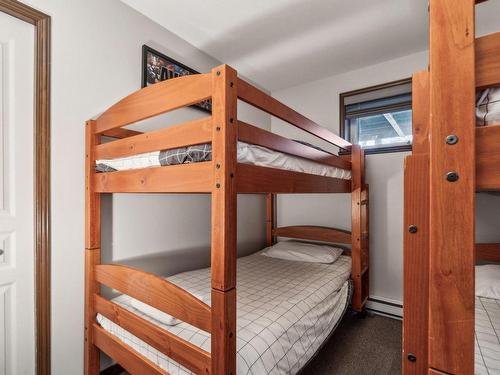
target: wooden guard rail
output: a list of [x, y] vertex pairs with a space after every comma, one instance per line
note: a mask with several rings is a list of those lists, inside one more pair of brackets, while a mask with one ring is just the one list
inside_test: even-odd
[[106, 265], [95, 265], [95, 280], [100, 283], [138, 300], [207, 332], [211, 333], [211, 324], [210, 326], [211, 314], [210, 307], [183, 289], [153, 274], [129, 267], [120, 265]]
[[500, 262], [500, 243], [477, 243], [476, 246], [476, 261], [481, 260], [483, 261]]
[[[96, 265], [95, 270], [95, 280], [100, 283], [127, 295], [203, 330], [210, 333], [212, 328], [211, 323], [211, 311], [210, 307], [189, 293], [164, 279], [149, 273], [120, 265]], [[125, 309], [117, 304], [95, 294], [94, 299], [95, 311], [113, 322], [174, 360], [196, 373], [210, 374], [211, 370], [211, 358], [209, 353], [162, 328]], [[131, 351], [125, 344], [118, 340], [110, 341], [106, 334], [97, 328], [95, 337], [101, 336], [101, 344], [105, 346], [103, 350], [111, 354], [110, 346], [112, 351], [126, 350]]]
[[272, 235], [278, 237], [295, 238], [328, 242], [350, 244], [352, 240], [351, 232], [339, 229], [329, 227], [317, 226], [288, 226], [286, 227], [280, 227], [272, 229]]

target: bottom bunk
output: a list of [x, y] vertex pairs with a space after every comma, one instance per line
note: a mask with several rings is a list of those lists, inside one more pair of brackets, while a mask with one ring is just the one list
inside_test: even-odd
[[476, 267], [475, 327], [475, 375], [485, 375], [500, 374], [500, 265], [482, 265]]
[[[342, 255], [332, 263], [315, 263], [325, 259], [317, 259], [313, 262], [281, 259], [270, 257], [260, 252], [237, 260], [237, 374], [267, 374], [274, 373], [293, 374], [298, 372], [313, 356], [337, 326], [349, 305], [352, 294], [351, 282], [349, 278], [351, 273], [351, 257]], [[176, 319], [126, 295], [122, 295], [112, 299], [115, 303], [209, 353], [211, 342], [209, 334], [189, 324]], [[189, 370], [111, 321], [99, 313], [97, 320], [101, 327], [157, 366], [171, 374], [193, 374]], [[210, 267], [178, 274], [167, 278], [167, 280], [191, 293], [210, 306]]]

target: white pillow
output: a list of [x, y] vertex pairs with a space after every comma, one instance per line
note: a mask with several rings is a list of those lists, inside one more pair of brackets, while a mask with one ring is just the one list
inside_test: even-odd
[[[131, 300], [131, 304], [134, 308], [153, 319], [159, 322], [170, 326], [174, 326], [182, 322], [182, 321], [166, 313], [140, 301], [136, 299], [132, 298]], [[210, 303], [210, 295], [202, 295], [198, 293], [192, 293], [195, 297], [199, 299], [206, 304]]]
[[500, 265], [494, 265], [480, 265], [476, 266], [475, 271], [475, 292], [476, 296], [496, 299], [500, 299]]
[[343, 249], [331, 246], [320, 244], [313, 244], [294, 241], [283, 241], [263, 250], [262, 254], [269, 257], [295, 261], [318, 263], [332, 263], [336, 261], [344, 251]]

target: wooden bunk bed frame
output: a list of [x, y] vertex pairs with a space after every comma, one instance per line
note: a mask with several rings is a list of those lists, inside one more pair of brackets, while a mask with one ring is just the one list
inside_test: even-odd
[[[99, 353], [101, 349], [133, 374], [168, 374], [159, 367], [103, 329], [96, 321], [97, 312], [104, 316], [195, 373], [222, 375], [236, 374], [236, 198], [238, 193], [261, 193], [267, 195], [267, 244], [273, 244], [277, 236], [351, 244], [353, 291], [352, 309], [362, 311], [368, 297], [368, 188], [364, 180], [364, 154], [362, 150], [315, 123], [238, 77], [236, 71], [224, 64], [207, 73], [168, 80], [137, 91], [111, 107], [95, 120], [86, 123], [86, 206], [85, 371], [87, 375], [99, 374]], [[100, 264], [100, 198], [103, 193], [129, 193], [211, 193], [211, 277], [212, 291], [210, 307], [186, 291], [157, 276], [124, 266]], [[352, 233], [332, 228], [308, 226], [276, 227], [275, 218], [276, 193], [344, 193], [352, 193]], [[108, 286], [150, 305], [211, 334], [211, 354], [131, 313], [100, 295], [100, 285]], [[123, 157], [141, 153], [204, 143], [212, 143], [212, 161], [154, 168], [96, 173], [95, 160]], [[236, 150], [238, 140], [351, 171], [353, 179], [347, 180], [237, 163]], [[342, 158], [296, 142], [237, 120], [237, 99], [250, 104], [332, 144], [351, 151], [350, 155]], [[175, 126], [145, 133], [130, 130], [123, 127], [141, 120], [200, 102], [212, 98], [212, 113], [207, 117]], [[109, 143], [100, 143], [102, 135], [119, 138]]]
[[403, 340], [403, 374], [474, 374], [474, 267], [476, 259], [500, 261], [500, 244], [475, 244], [475, 192], [500, 189], [500, 124], [476, 127], [475, 112], [476, 90], [500, 85], [500, 32], [475, 38], [475, 5], [484, 1], [465, 0], [430, 0], [430, 70], [416, 73], [413, 77], [413, 131], [414, 135], [413, 154], [407, 157], [405, 163], [404, 307]]

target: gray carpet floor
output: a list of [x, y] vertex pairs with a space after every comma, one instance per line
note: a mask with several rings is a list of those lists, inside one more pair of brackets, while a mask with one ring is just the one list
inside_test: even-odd
[[[402, 321], [369, 314], [363, 318], [352, 316], [348, 312], [332, 336], [313, 359], [303, 370], [299, 375], [394, 375], [401, 374], [401, 353]], [[108, 375], [126, 375], [126, 373], [115, 368], [101, 373]]]
[[395, 375], [401, 374], [402, 321], [370, 314], [363, 318], [353, 317], [348, 312], [335, 332], [313, 360], [302, 370], [301, 375]]

